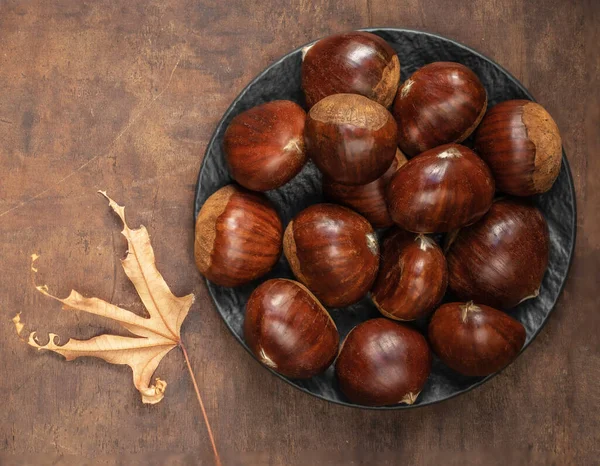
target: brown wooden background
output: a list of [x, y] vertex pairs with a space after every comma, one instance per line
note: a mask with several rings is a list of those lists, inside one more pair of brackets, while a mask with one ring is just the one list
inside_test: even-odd
[[[600, 396], [598, 291], [600, 283], [600, 118], [599, 1], [441, 0], [272, 1], [245, 0], [0, 1], [0, 387], [0, 463], [5, 464], [212, 464], [210, 447], [180, 351], [172, 351], [156, 372], [170, 383], [164, 403], [144, 407], [132, 385], [130, 370], [90, 359], [67, 363], [58, 356], [38, 353], [17, 341], [10, 319], [18, 310], [31, 328], [84, 338], [112, 329], [103, 321], [76, 313], [61, 313], [57, 304], [35, 292], [30, 282], [29, 254], [41, 252], [39, 279], [61, 296], [72, 288], [142, 313], [142, 306], [117, 261], [126, 251], [117, 220], [95, 190], [102, 189], [127, 206], [130, 225], [146, 224], [152, 237], [160, 270], [176, 293], [196, 292], [198, 299], [183, 330], [219, 446], [227, 464], [561, 464], [597, 464]], [[576, 254], [568, 284], [548, 325], [519, 360], [487, 385], [449, 402], [408, 412], [370, 412], [332, 405], [301, 393], [264, 371], [236, 342], [214, 310], [192, 261], [192, 203], [197, 173], [212, 130], [231, 101], [256, 74], [286, 52], [320, 36], [367, 26], [392, 26], [428, 30], [458, 40], [490, 56], [513, 73], [554, 116], [562, 132], [578, 195], [578, 233]]]

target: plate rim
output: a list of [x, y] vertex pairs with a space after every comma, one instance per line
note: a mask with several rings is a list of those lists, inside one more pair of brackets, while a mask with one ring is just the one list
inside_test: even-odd
[[[323, 401], [351, 408], [360, 409], [385, 411], [406, 410], [426, 407], [447, 401], [476, 389], [501, 373], [518, 359], [533, 342], [545, 326], [561, 298], [571, 271], [577, 239], [577, 199], [571, 170], [563, 144], [562, 151], [562, 160], [567, 174], [567, 178], [573, 201], [573, 221], [570, 226], [570, 230], [573, 239], [569, 254], [569, 258], [565, 276], [561, 283], [559, 291], [556, 299], [539, 327], [525, 344], [515, 359], [501, 370], [487, 376], [464, 389], [458, 391], [447, 397], [418, 404], [409, 405], [403, 404], [384, 406], [368, 406], [340, 400], [334, 400], [313, 392], [298, 385], [286, 377], [261, 363], [248, 347], [243, 339], [235, 331], [221, 313], [214, 293], [209, 284], [208, 279], [204, 278], [205, 284], [214, 306], [218, 314], [230, 332], [241, 345], [262, 368], [267, 370], [296, 389]], [[245, 94], [247, 90], [260, 80], [268, 71], [305, 47], [327, 36], [324, 36], [308, 42], [286, 53], [270, 64], [251, 80], [237, 95], [225, 111], [219, 120], [206, 147], [198, 174], [194, 195], [194, 204], [193, 225], [195, 229], [195, 221], [201, 207], [199, 202], [200, 178], [205, 168], [208, 152], [216, 141], [218, 131], [232, 110]], [[538, 102], [525, 86], [504, 67], [486, 55], [462, 43], [438, 34], [416, 29], [385, 27], [370, 27], [346, 31], [382, 32], [396, 32], [423, 35], [448, 42], [460, 48], [464, 49], [495, 66], [501, 71], [533, 102]]]

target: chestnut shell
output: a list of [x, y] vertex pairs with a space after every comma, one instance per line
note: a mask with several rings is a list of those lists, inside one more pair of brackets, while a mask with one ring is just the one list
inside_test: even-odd
[[461, 300], [470, 300], [504, 310], [510, 309], [526, 299], [536, 297], [548, 264], [549, 244], [549, 236], [547, 224], [541, 212], [536, 208], [519, 200], [504, 199], [494, 202], [487, 214], [478, 223], [460, 230], [451, 242], [446, 256], [449, 274], [449, 286]]
[[526, 331], [521, 323], [503, 312], [487, 306], [469, 303], [446, 303], [435, 312], [429, 325], [429, 340], [433, 350], [444, 363], [454, 370], [464, 375], [471, 376], [486, 376], [500, 370], [513, 361], [518, 355], [526, 340]]
[[354, 403], [370, 406], [383, 406], [401, 403], [414, 404], [428, 377], [431, 369], [431, 354], [425, 338], [417, 331], [407, 326], [382, 318], [369, 320], [356, 326], [347, 336], [342, 345], [335, 367], [340, 388], [347, 398]]
[[393, 175], [387, 190], [388, 207], [392, 220], [402, 228], [412, 232], [433, 233], [448, 232], [457, 228], [474, 223], [486, 213], [492, 202], [494, 194], [494, 181], [487, 165], [472, 151], [464, 146], [456, 144], [447, 144], [425, 152], [410, 160]]
[[245, 340], [253, 353], [262, 363], [285, 376], [292, 378], [309, 378], [322, 372], [330, 366], [338, 353], [339, 335], [335, 324], [325, 309], [308, 289], [298, 282], [285, 279], [272, 279], [263, 283], [253, 291], [247, 303], [244, 325]]
[[275, 264], [280, 256], [282, 247], [282, 224], [272, 204], [263, 194], [250, 191], [235, 185], [227, 185], [214, 193], [207, 199], [197, 216], [195, 231], [194, 254], [197, 267], [201, 274], [211, 281], [221, 286], [232, 287], [247, 283], [267, 273]]
[[393, 117], [383, 106], [360, 95], [350, 94], [335, 94], [327, 97], [318, 102], [308, 113], [305, 129], [305, 142], [308, 154], [324, 175], [339, 183], [346, 184], [364, 184], [372, 182], [384, 174], [390, 166], [396, 154], [397, 125]]
[[387, 236], [382, 245], [381, 262], [379, 273], [371, 292], [372, 301], [383, 315], [389, 318], [406, 321], [418, 319], [426, 316], [432, 312], [442, 299], [446, 290], [448, 279], [447, 265], [443, 252], [434, 240], [421, 234], [416, 235], [402, 230], [396, 229]]
[[551, 188], [559, 174], [562, 160], [562, 143], [558, 127], [548, 112], [539, 104], [526, 100], [509, 100], [498, 104], [488, 111], [475, 135], [475, 146], [478, 153], [488, 164], [495, 177], [497, 189], [508, 194], [519, 196], [528, 196], [545, 192]]
[[368, 221], [358, 214], [344, 207], [331, 204], [315, 204], [301, 211], [288, 225], [284, 234], [284, 253], [295, 276], [314, 293], [323, 304], [332, 307], [344, 307], [359, 301], [370, 289], [376, 277], [379, 263], [379, 249], [376, 235]]
[[346, 93], [360, 94], [379, 103], [385, 107], [389, 107], [394, 99], [400, 78], [400, 64], [396, 52], [385, 40], [374, 34], [356, 31], [331, 36], [321, 39], [304, 49], [301, 73], [302, 87], [309, 108], [325, 97], [335, 94]]
[[393, 113], [399, 126], [398, 145], [408, 158], [443, 144], [462, 142], [473, 132], [483, 117], [487, 107], [487, 93], [477, 75], [469, 68], [459, 63], [449, 62], [435, 62], [423, 66], [399, 87], [393, 108]]
[[386, 196], [386, 190], [392, 176], [398, 168], [405, 164], [407, 161], [403, 154], [397, 149], [396, 155], [389, 168], [383, 175], [374, 181], [365, 185], [346, 185], [335, 182], [327, 177], [323, 177], [322, 189], [325, 198], [333, 202], [344, 205], [356, 211], [362, 215], [376, 228], [384, 228], [394, 225], [388, 211]]
[[277, 100], [258, 105], [235, 116], [225, 132], [223, 140], [224, 151], [230, 173], [233, 179], [246, 188], [257, 191], [265, 191], [280, 187], [293, 178], [302, 168], [307, 160], [304, 141], [305, 111], [296, 103], [285, 100]]

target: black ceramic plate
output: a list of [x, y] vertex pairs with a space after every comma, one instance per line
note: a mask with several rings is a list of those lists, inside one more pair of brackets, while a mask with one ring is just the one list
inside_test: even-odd
[[[526, 348], [544, 325], [562, 290], [570, 265], [575, 239], [576, 204], [572, 178], [567, 160], [564, 154], [560, 174], [551, 191], [533, 199], [548, 221], [550, 236], [550, 253], [549, 268], [544, 278], [539, 297], [526, 301], [510, 313], [527, 328]], [[445, 38], [422, 32], [398, 29], [366, 29], [384, 38], [398, 53], [401, 64], [401, 77], [403, 81], [424, 64], [436, 61], [450, 61], [459, 62], [471, 68], [479, 77], [487, 90], [490, 107], [502, 101], [510, 99], [533, 99], [527, 90], [503, 68], [475, 51]], [[219, 188], [231, 182], [222, 150], [223, 134], [232, 118], [241, 112], [264, 102], [279, 99], [288, 99], [305, 105], [300, 85], [301, 49], [297, 49], [270, 66], [247, 86], [234, 101], [220, 121], [208, 146], [199, 176], [194, 211], [196, 215], [207, 198]], [[245, 304], [251, 292], [262, 281], [277, 277], [294, 278], [283, 255], [274, 270], [266, 276], [251, 284], [233, 289], [220, 287], [208, 282], [208, 288], [217, 309], [233, 334], [244, 347], [248, 349], [243, 340], [243, 325]], [[279, 211], [284, 227], [300, 211], [310, 205], [322, 201], [320, 172], [310, 162], [296, 178], [281, 188], [266, 193]], [[401, 405], [375, 409], [403, 409], [422, 406], [450, 398], [480, 385], [492, 377], [467, 377], [457, 374], [435, 359], [431, 375], [415, 404], [411, 406]], [[324, 374], [308, 380], [291, 380], [275, 374], [299, 389], [329, 401], [353, 406], [338, 389], [332, 365]], [[331, 314], [339, 330], [341, 340], [358, 323], [379, 315], [373, 304], [367, 298], [348, 308], [332, 310]], [[424, 323], [416, 323], [424, 331]]]

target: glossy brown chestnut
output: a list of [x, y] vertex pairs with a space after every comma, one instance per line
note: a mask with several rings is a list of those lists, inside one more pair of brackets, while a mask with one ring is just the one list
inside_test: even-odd
[[326, 37], [303, 49], [302, 76], [302, 85], [309, 108], [325, 97], [333, 94], [346, 93], [360, 94], [377, 102], [386, 107], [390, 106], [396, 93], [400, 77], [400, 63], [394, 50], [385, 40], [371, 33], [358, 31]]
[[548, 263], [549, 243], [549, 236], [547, 224], [540, 211], [534, 207], [516, 200], [507, 200], [495, 201], [488, 213], [478, 223], [460, 230], [451, 242], [446, 256], [449, 274], [449, 286], [461, 300], [471, 300], [504, 310], [510, 309], [525, 300], [537, 296]]
[[390, 166], [395, 156], [397, 128], [394, 118], [383, 106], [362, 96], [353, 94], [337, 94], [321, 99], [308, 113], [305, 131], [306, 150], [317, 166], [326, 176], [339, 183], [346, 184], [364, 184], [372, 182], [384, 174]]
[[203, 205], [196, 220], [195, 237], [195, 259], [197, 267], [201, 274], [211, 281], [222, 286], [232, 287], [244, 284], [265, 274], [275, 265], [281, 253], [282, 245], [282, 224], [273, 206], [263, 194], [252, 192], [235, 185], [227, 185], [210, 196]]
[[446, 290], [448, 278], [446, 261], [441, 249], [434, 240], [422, 234], [415, 234], [397, 229], [387, 236], [382, 245], [381, 264], [377, 278], [371, 292], [371, 297], [375, 305], [384, 316], [397, 320], [407, 321], [422, 318], [431, 313], [440, 302]]
[[431, 368], [431, 354], [425, 338], [417, 331], [407, 326], [382, 318], [377, 318], [361, 323], [350, 332], [344, 341], [335, 365], [336, 374], [339, 381], [341, 391], [354, 403], [370, 406], [383, 406], [401, 403], [414, 404], [429, 375]]
[[379, 249], [376, 235], [368, 220], [347, 208], [331, 204], [315, 204], [300, 212], [287, 226], [284, 236], [284, 252], [295, 276], [312, 291], [323, 304], [332, 307], [342, 307], [355, 303], [363, 297], [371, 287], [376, 276], [379, 263]]
[[487, 106], [487, 94], [480, 80], [474, 72], [462, 64], [450, 62], [434, 62], [419, 69], [399, 88], [393, 108], [393, 112], [398, 124], [398, 145], [405, 154], [410, 157], [443, 144], [462, 142], [472, 133], [484, 116]]
[[449, 144], [427, 151], [412, 159], [394, 174], [388, 186], [387, 193], [388, 207], [392, 220], [403, 229], [414, 232], [430, 233], [435, 232], [446, 232], [477, 221], [485, 214], [491, 205], [494, 193], [494, 181], [487, 165], [472, 151], [463, 145]]
[[232, 178], [246, 188], [257, 191], [264, 191], [278, 188], [293, 178], [303, 167], [307, 159], [304, 141], [304, 130], [306, 114], [302, 108], [292, 101], [279, 100], [262, 104], [245, 111], [233, 118], [224, 135], [223, 144], [226, 159]]
[[250, 349], [262, 363], [285, 376], [292, 378], [309, 378], [322, 372], [330, 366], [338, 353], [339, 335], [336, 326], [326, 310], [306, 287], [295, 281], [283, 279], [272, 279], [263, 283], [253, 291], [247, 304], [244, 325], [244, 337]]
[[506, 193], [519, 196], [528, 196], [548, 191], [556, 180], [560, 171], [562, 156], [562, 144], [558, 127], [547, 111], [539, 104], [525, 100], [509, 100], [496, 105], [485, 116], [475, 135], [475, 146], [480, 156], [487, 162], [495, 177], [497, 189]]
[[391, 226], [393, 223], [388, 211], [386, 197], [386, 189], [392, 176], [398, 168], [405, 164], [407, 160], [401, 152], [397, 149], [395, 158], [387, 171], [380, 177], [376, 180], [365, 185], [346, 185], [335, 182], [326, 177], [323, 178], [323, 194], [329, 200], [336, 203], [344, 205], [356, 211], [362, 215], [376, 228], [385, 228]]
[[442, 305], [434, 314], [429, 326], [429, 339], [433, 350], [445, 364], [454, 370], [464, 375], [471, 376], [486, 376], [500, 370], [513, 361], [518, 355], [525, 342], [526, 332], [523, 326], [520, 322], [504, 313], [488, 306], [469, 303], [450, 303]]

